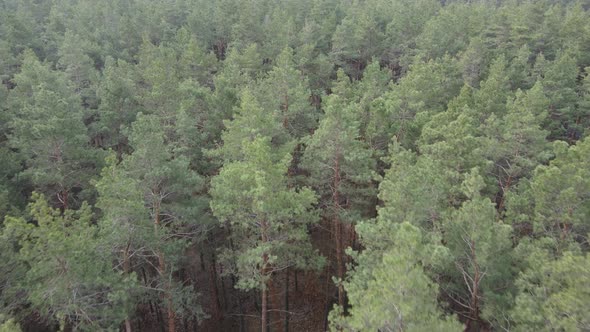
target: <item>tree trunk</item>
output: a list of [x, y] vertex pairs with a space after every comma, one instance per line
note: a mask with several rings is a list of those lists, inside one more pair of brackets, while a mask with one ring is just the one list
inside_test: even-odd
[[471, 295], [469, 319], [470, 319], [466, 325], [465, 331], [469, 331], [472, 330], [472, 323], [476, 323], [480, 321], [479, 318], [480, 311], [479, 304], [479, 284], [483, 275], [482, 275], [477, 261], [477, 257], [475, 247], [475, 241], [471, 239], [470, 244], [470, 254], [472, 262], [474, 269], [474, 275], [471, 279]]
[[[128, 275], [130, 271], [129, 253], [130, 245], [129, 241], [124, 251], [123, 264], [123, 268], [125, 276], [126, 275]], [[132, 326], [129, 317], [125, 317], [125, 331], [128, 332], [132, 332]]]
[[288, 121], [289, 102], [289, 98], [288, 94], [285, 94], [284, 98], [283, 111], [284, 115], [283, 116], [283, 127], [287, 130], [288, 130], [289, 120]]
[[[239, 330], [240, 332], [244, 332], [245, 330], [245, 325], [244, 312], [243, 303], [242, 299], [241, 292], [237, 292], [237, 298], [239, 310], [239, 318], [240, 316], [239, 325]], [[234, 274], [231, 274], [230, 278], [231, 284], [231, 289], [234, 289], [236, 284], [236, 279]], [[235, 252], [235, 248], [231, 236], [231, 232], [228, 236], [230, 244], [230, 248], [232, 252]], [[225, 295], [225, 287], [223, 284], [223, 278], [222, 281], [222, 290]], [[227, 300], [224, 294], [224, 300], [226, 304], [226, 308], [227, 306]]]
[[131, 322], [130, 321], [128, 317], [126, 320], [125, 318], [125, 331], [127, 332], [131, 332], [132, 330]]
[[261, 332], [267, 332], [267, 292], [266, 285], [262, 285], [262, 291], [261, 295], [262, 299], [261, 310]]
[[342, 224], [338, 221], [336, 221], [336, 244], [337, 266], [337, 276], [340, 280], [338, 287], [338, 302], [339, 306], [344, 307], [344, 290], [341, 282], [343, 278], [344, 272], [343, 262], [342, 237]]
[[68, 190], [65, 190], [65, 189], [57, 193], [57, 197], [61, 205], [61, 207], [60, 207], [62, 215], [66, 212], [65, 211], [69, 208], [68, 196], [69, 194]]
[[284, 331], [287, 332], [289, 331], [289, 279], [290, 269], [286, 269], [285, 288], [285, 302], [284, 311], [285, 309]]
[[[279, 288], [275, 284], [275, 280], [269, 280], [269, 294], [271, 301], [271, 310], [272, 308], [275, 313], [274, 315], [272, 313], [269, 316], [271, 322], [280, 322], [281, 318], [280, 307], [280, 302], [278, 296], [279, 291], [278, 293]], [[276, 317], [273, 320], [273, 316]]]
[[499, 213], [501, 213], [504, 207], [506, 195], [512, 183], [512, 175], [509, 175], [505, 185], [503, 187], [500, 180], [500, 185], [502, 192], [499, 204], [497, 209]]
[[173, 308], [173, 304], [172, 297], [169, 291], [168, 290], [167, 301], [168, 307], [167, 311], [168, 321], [168, 332], [175, 332], [176, 323], [175, 320], [175, 313]]
[[[340, 178], [339, 163], [340, 159], [339, 156], [339, 152], [337, 152], [334, 168], [333, 193], [333, 206], [335, 234], [337, 266], [337, 277], [342, 281], [344, 274], [342, 239], [342, 224], [339, 218], [340, 206], [339, 199], [340, 201], [339, 192]], [[342, 307], [344, 307], [344, 290], [341, 282], [338, 283], [338, 304]]]
[[219, 322], [221, 319], [221, 314], [219, 296], [218, 289], [216, 281], [217, 280], [216, 267], [216, 262], [213, 252], [211, 255], [211, 265], [209, 271], [209, 276], [211, 284], [211, 295], [214, 308], [212, 318]]
[[[165, 283], [165, 295], [167, 306], [168, 332], [175, 332], [175, 314], [173, 306], [173, 302], [172, 297], [170, 291], [170, 280], [166, 280]], [[160, 278], [165, 279], [166, 264], [164, 256], [162, 251], [159, 249], [157, 253], [158, 257], [158, 271]], [[157, 202], [154, 211], [154, 229], [156, 237], [160, 236], [159, 235], [160, 219], [160, 202]]]
[[[261, 307], [261, 332], [267, 332], [268, 330], [267, 322], [268, 318], [268, 312], [267, 293], [268, 283], [265, 279], [267, 275], [268, 271], [268, 262], [269, 258], [267, 253], [263, 253], [263, 264], [261, 270], [261, 276], [265, 281], [263, 282], [261, 296], [262, 296]], [[262, 243], [264, 244], [268, 242], [267, 231], [267, 227], [266, 220], [261, 221], [261, 233]]]

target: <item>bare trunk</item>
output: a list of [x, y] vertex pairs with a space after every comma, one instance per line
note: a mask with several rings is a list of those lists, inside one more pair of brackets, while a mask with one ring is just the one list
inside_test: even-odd
[[[263, 264], [261, 270], [261, 276], [265, 281], [262, 285], [262, 290], [261, 294], [262, 298], [261, 305], [261, 332], [267, 332], [268, 308], [267, 297], [268, 281], [265, 280], [268, 272], [268, 254], [264, 252], [263, 257]], [[268, 242], [267, 231], [267, 224], [265, 219], [261, 223], [261, 231], [262, 243], [264, 244]]]
[[470, 250], [471, 258], [474, 269], [474, 275], [471, 279], [471, 296], [469, 318], [465, 331], [468, 331], [472, 329], [472, 324], [479, 322], [479, 315], [480, 311], [479, 304], [479, 284], [483, 276], [481, 271], [477, 262], [477, 257], [475, 247], [475, 243], [472, 239], [470, 242]]
[[290, 271], [291, 270], [287, 269], [285, 275], [286, 275], [285, 279], [285, 304], [284, 309], [285, 307], [284, 331], [288, 332], [289, 328], [289, 277]]
[[132, 328], [130, 320], [128, 319], [129, 318], [125, 319], [125, 328], [126, 332], [131, 332], [132, 330]]
[[281, 317], [280, 308], [280, 302], [278, 296], [278, 287], [276, 287], [275, 283], [273, 280], [269, 280], [269, 294], [271, 301], [271, 308], [275, 312], [274, 316], [274, 320], [272, 313], [269, 316], [271, 322], [280, 322]]
[[61, 206], [60, 205], [60, 209], [62, 214], [63, 215], [68, 208], [69, 207], [68, 203], [68, 196], [69, 194], [68, 190], [64, 189], [62, 190], [56, 194], [58, 200]]
[[211, 266], [209, 270], [209, 276], [211, 284], [211, 295], [214, 308], [212, 317], [215, 321], [219, 321], [221, 318], [221, 314], [219, 297], [217, 284], [216, 281], [217, 280], [216, 265], [214, 254], [212, 254], [211, 262]]
[[[342, 233], [342, 224], [339, 218], [340, 207], [339, 200], [340, 200], [339, 193], [340, 178], [339, 163], [339, 153], [337, 153], [334, 168], [333, 195], [333, 208], [334, 218], [335, 238], [337, 265], [337, 276], [342, 282], [344, 274]], [[339, 306], [344, 307], [344, 290], [341, 282], [338, 283], [338, 302]]]
[[502, 191], [502, 196], [498, 205], [498, 212], [500, 212], [501, 213], [504, 207], [506, 195], [511, 186], [512, 182], [512, 177], [510, 174], [506, 182], [506, 185], [501, 187]]
[[172, 297], [169, 292], [167, 296], [168, 307], [167, 311], [168, 321], [168, 332], [175, 332], [175, 326], [176, 328], [175, 319], [175, 313], [173, 309]]
[[[172, 296], [170, 290], [170, 281], [166, 279], [165, 284], [165, 295], [167, 306], [168, 332], [175, 332], [175, 312], [174, 312]], [[158, 250], [157, 254], [158, 258], [158, 271], [160, 278], [165, 279], [166, 268], [166, 264], [164, 256], [162, 251]], [[154, 210], [154, 229], [156, 236], [158, 236], [160, 224], [161, 224], [160, 217], [160, 202], [158, 202]]]
[[[129, 274], [130, 270], [129, 254], [130, 244], [130, 243], [128, 243], [125, 249], [124, 253], [123, 264], [123, 268], [125, 275]], [[132, 326], [129, 317], [125, 317], [125, 331], [128, 332], [132, 332]]]
[[263, 285], [261, 295], [262, 299], [261, 310], [261, 332], [267, 332], [267, 292], [266, 285]]
[[288, 121], [289, 102], [289, 97], [287, 93], [284, 97], [284, 102], [283, 109], [284, 111], [283, 126], [286, 130], [287, 129], [289, 124]]
[[[338, 278], [342, 281], [344, 274], [343, 260], [342, 239], [342, 224], [337, 221], [336, 228], [336, 244], [337, 266], [337, 274]], [[344, 290], [341, 282], [338, 283], [338, 303], [342, 308], [344, 305]]]

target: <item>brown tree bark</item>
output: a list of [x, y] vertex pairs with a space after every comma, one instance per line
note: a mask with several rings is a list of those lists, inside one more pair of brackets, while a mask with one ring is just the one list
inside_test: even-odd
[[477, 261], [476, 247], [475, 241], [471, 240], [469, 243], [470, 249], [470, 255], [471, 263], [474, 269], [474, 274], [472, 278], [466, 270], [462, 269], [463, 276], [465, 281], [469, 288], [470, 292], [469, 315], [469, 319], [466, 325], [465, 331], [471, 331], [475, 323], [477, 329], [477, 324], [480, 320], [479, 316], [480, 312], [479, 293], [479, 286], [482, 279], [486, 273], [481, 271]]
[[[123, 264], [123, 268], [125, 275], [129, 274], [130, 270], [129, 253], [130, 247], [130, 243], [128, 243], [124, 251]], [[129, 317], [125, 317], [125, 331], [128, 332], [132, 332], [132, 326]]]
[[221, 313], [218, 288], [216, 281], [217, 280], [216, 265], [214, 254], [211, 254], [211, 265], [209, 271], [209, 277], [211, 285], [211, 295], [214, 308], [212, 318], [217, 321], [221, 321]]
[[[337, 264], [337, 277], [342, 281], [344, 274], [342, 232], [342, 224], [339, 217], [340, 204], [339, 189], [340, 184], [339, 153], [337, 153], [334, 166], [333, 195], [333, 205], [334, 221], [333, 219], [336, 234], [335, 235], [336, 254]], [[344, 305], [344, 290], [341, 282], [338, 286], [338, 304], [343, 307]]]
[[[267, 324], [268, 316], [268, 301], [267, 303], [268, 282], [265, 280], [261, 286], [262, 287], [261, 296], [262, 296], [261, 303], [261, 332], [267, 332], [268, 328]], [[264, 252], [263, 257], [263, 264], [261, 270], [261, 276], [264, 280], [268, 273], [268, 254]], [[267, 231], [267, 225], [265, 219], [261, 223], [261, 235], [263, 244], [268, 242]]]
[[263, 285], [261, 295], [262, 299], [261, 310], [261, 332], [267, 332], [267, 292], [266, 285]]
[[287, 332], [289, 331], [289, 284], [290, 280], [289, 279], [290, 269], [288, 268], [285, 273], [285, 304], [284, 308], [285, 312], [284, 313], [285, 317], [284, 322], [284, 331]]
[[[268, 283], [269, 285], [269, 295], [271, 302], [271, 308], [272, 310], [271, 315], [269, 315], [270, 320], [274, 325], [274, 322], [280, 322], [281, 318], [280, 306], [280, 302], [278, 298], [279, 290], [278, 292], [279, 288], [275, 285], [275, 281], [271, 279]], [[272, 312], [274, 312], [273, 316]]]
[[168, 306], [167, 310], [168, 322], [168, 332], [175, 332], [176, 326], [176, 317], [173, 308], [172, 296], [171, 296], [170, 292], [168, 292], [167, 297], [167, 302]]
[[[167, 307], [168, 332], [175, 332], [176, 328], [175, 323], [175, 314], [173, 306], [173, 300], [170, 291], [170, 283], [167, 279], [165, 282], [165, 295]], [[159, 276], [163, 279], [165, 279], [166, 262], [163, 254], [161, 250], [158, 250], [157, 254], [158, 258], [158, 270]], [[154, 211], [154, 229], [156, 236], [158, 236], [160, 225], [161, 227], [160, 212], [160, 202], [157, 202]]]

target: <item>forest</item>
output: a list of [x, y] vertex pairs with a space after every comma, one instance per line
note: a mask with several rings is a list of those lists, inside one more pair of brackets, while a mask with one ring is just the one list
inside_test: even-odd
[[133, 332], [235, 331], [239, 332], [406, 331], [590, 331], [590, 0], [0, 0], [0, 332], [110, 331]]

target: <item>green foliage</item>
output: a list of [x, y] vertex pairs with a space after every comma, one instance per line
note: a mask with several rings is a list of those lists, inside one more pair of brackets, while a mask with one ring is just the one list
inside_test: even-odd
[[449, 100], [458, 94], [462, 83], [459, 76], [459, 70], [457, 62], [448, 56], [438, 60], [431, 60], [427, 62], [416, 62], [410, 67], [409, 72], [394, 85], [390, 85], [390, 90], [374, 100], [370, 107], [372, 113], [367, 126], [367, 135], [373, 146], [384, 150], [393, 135], [404, 147], [413, 147], [421, 132], [422, 127], [436, 114], [444, 111]]
[[125, 315], [124, 305], [128, 298], [127, 293], [134, 283], [134, 276], [123, 276], [112, 269], [110, 261], [103, 258], [97, 227], [91, 224], [92, 213], [89, 206], [85, 204], [77, 211], [67, 210], [63, 213], [48, 206], [43, 196], [35, 193], [33, 202], [29, 206], [29, 213], [36, 224], [28, 223], [22, 218], [7, 217], [2, 235], [9, 234], [12, 242], [16, 244], [11, 260], [15, 260], [15, 264], [22, 264], [27, 267], [23, 275], [14, 275], [15, 279], [10, 282], [11, 286], [24, 292], [29, 302], [46, 318], [57, 321], [63, 328], [67, 326], [77, 330], [90, 331], [98, 329], [113, 329], [117, 327]]
[[243, 289], [264, 288], [272, 270], [278, 271], [290, 266], [301, 268], [318, 268], [323, 262], [310, 246], [306, 225], [317, 221], [317, 214], [313, 208], [317, 200], [316, 195], [308, 188], [297, 190], [287, 187], [286, 176], [287, 168], [291, 160], [291, 154], [280, 155], [273, 151], [269, 137], [259, 136], [249, 142], [245, 141], [241, 147], [244, 153], [243, 159], [226, 163], [217, 177], [213, 178], [211, 185], [211, 206], [213, 213], [221, 222], [230, 224], [236, 251], [225, 250], [223, 257], [233, 268], [230, 272], [238, 276], [238, 287]]
[[365, 143], [359, 140], [360, 136], [358, 116], [359, 112], [355, 104], [347, 105], [339, 95], [330, 95], [325, 102], [324, 114], [319, 127], [309, 139], [305, 141], [306, 147], [301, 166], [310, 173], [309, 182], [321, 196], [321, 205], [325, 207], [325, 215], [330, 217], [337, 216], [341, 221], [353, 222], [370, 213], [373, 208], [371, 199], [374, 195], [372, 181], [375, 177], [374, 169], [376, 165], [371, 157], [371, 151]]
[[299, 138], [308, 134], [315, 126], [317, 115], [310, 102], [310, 98], [311, 94], [307, 80], [294, 66], [293, 57], [293, 50], [289, 48], [285, 48], [274, 62], [275, 66], [269, 71], [267, 76], [262, 79], [256, 86], [254, 92], [256, 96], [265, 112], [270, 112], [277, 113], [277, 117], [282, 119], [282, 124], [285, 130], [294, 138]]
[[[0, 326], [0, 332], [20, 332], [22, 331], [19, 325], [13, 320], [15, 319], [8, 319], [7, 321], [6, 319]], [[0, 316], [0, 320], [5, 320], [2, 318]]]
[[139, 269], [154, 269], [153, 258], [157, 257], [159, 263], [154, 274], [150, 274], [150, 281], [144, 281], [156, 286], [133, 293], [135, 304], [151, 298], [167, 306], [163, 299], [173, 298], [173, 311], [187, 319], [193, 317], [201, 319], [204, 315], [200, 306], [194, 302], [197, 297], [196, 290], [175, 281], [172, 277], [181, 267], [184, 262], [183, 252], [193, 240], [198, 241], [202, 236], [209, 219], [205, 212], [207, 200], [195, 193], [200, 191], [203, 185], [203, 179], [190, 168], [189, 160], [182, 155], [175, 156], [173, 146], [166, 144], [164, 131], [157, 117], [153, 115], [144, 115], [140, 113], [128, 134], [133, 153], [117, 164], [114, 154], [109, 157], [101, 179], [96, 185], [100, 195], [98, 206], [104, 214], [99, 225], [110, 255], [116, 260], [118, 269], [127, 274]]
[[534, 217], [536, 230], [547, 236], [563, 239], [571, 237], [573, 231], [585, 237], [588, 229], [587, 216], [590, 211], [590, 201], [586, 194], [590, 187], [588, 172], [588, 156], [590, 146], [589, 139], [585, 140], [567, 149], [564, 142], [554, 142], [556, 157], [548, 166], [538, 166], [531, 182], [531, 190], [534, 201]]
[[[419, 229], [407, 223], [401, 223], [392, 228], [388, 235], [393, 244], [390, 248], [382, 254], [381, 258], [376, 260], [371, 256], [375, 254], [370, 244], [356, 259], [360, 267], [352, 272], [352, 278], [344, 284], [347, 291], [352, 308], [348, 316], [344, 318], [339, 317], [332, 312], [332, 330], [358, 331], [375, 330], [406, 331], [423, 331], [427, 330], [448, 331], [460, 330], [461, 326], [455, 317], [446, 317], [436, 301], [438, 290], [436, 285], [424, 272], [424, 264], [427, 264], [432, 253], [442, 249], [434, 246], [425, 245], [423, 237]], [[360, 233], [364, 234], [363, 228]]]
[[28, 178], [36, 188], [46, 194], [56, 206], [64, 208], [81, 205], [77, 199], [90, 198], [88, 182], [95, 174], [95, 167], [100, 165], [100, 152], [90, 147], [79, 97], [67, 86], [64, 74], [50, 69], [48, 65], [42, 63], [30, 52], [26, 52], [20, 72], [15, 76], [14, 81], [17, 85], [10, 93], [8, 101], [12, 116], [9, 126], [11, 130], [9, 137], [11, 146], [24, 154], [26, 169], [21, 173]]
[[480, 315], [493, 326], [500, 328], [506, 324], [507, 311], [511, 307], [513, 288], [512, 281], [514, 277], [512, 251], [512, 228], [498, 220], [494, 206], [490, 200], [479, 195], [484, 186], [484, 182], [477, 169], [473, 169], [462, 185], [463, 192], [469, 199], [458, 209], [451, 212], [442, 222], [441, 237], [453, 258], [452, 262], [442, 269], [438, 277], [443, 293], [447, 295], [455, 305], [462, 307], [458, 312], [462, 317], [467, 317], [470, 322], [468, 326], [472, 323], [477, 324]]
[[102, 72], [102, 78], [97, 93], [101, 101], [100, 105], [97, 112], [98, 116], [97, 120], [91, 124], [90, 128], [93, 138], [99, 146], [116, 149], [119, 154], [126, 150], [126, 137], [121, 131], [122, 128], [127, 127], [134, 121], [139, 108], [139, 103], [135, 94], [135, 84], [136, 76], [132, 66], [123, 60], [115, 60], [110, 57], [105, 60], [105, 67]]
[[515, 330], [524, 331], [535, 329], [541, 331], [552, 331], [556, 330], [573, 331], [584, 331], [589, 325], [587, 314], [590, 295], [587, 290], [590, 282], [589, 260], [588, 255], [577, 252], [567, 252], [557, 260], [553, 260], [547, 251], [530, 243], [528, 246], [523, 246], [522, 251], [527, 256], [528, 269], [521, 274], [516, 282], [520, 292], [516, 299], [516, 304], [510, 315], [517, 324]]
[[578, 74], [578, 68], [574, 59], [569, 53], [562, 53], [559, 57], [545, 68], [542, 82], [546, 95], [550, 102], [549, 109], [549, 116], [545, 124], [546, 128], [550, 130], [552, 139], [573, 140], [580, 135], [575, 132], [575, 124], [578, 120], [576, 116], [576, 104], [578, 100], [578, 96], [576, 92], [576, 82]]
[[383, 202], [378, 214], [385, 219], [397, 222], [405, 221], [426, 230], [437, 228], [442, 214], [447, 207], [450, 188], [444, 176], [440, 171], [441, 167], [440, 163], [426, 156], [417, 156], [413, 153], [401, 147], [398, 142], [393, 142], [390, 148], [389, 167], [379, 187], [379, 197]]
[[[310, 330], [292, 314], [311, 311], [309, 322], [320, 322], [323, 308], [339, 297], [330, 319], [335, 330], [586, 330], [589, 214], [590, 40], [589, 2], [585, 0], [472, 1], [438, 0], [175, 0], [171, 1], [0, 0], [0, 307], [2, 329], [30, 329], [36, 317], [65, 330], [158, 329], [166, 321], [170, 331], [190, 329], [211, 310], [212, 318], [205, 327], [213, 330], [246, 329], [246, 318], [258, 307], [251, 289], [260, 289], [271, 301], [266, 306], [269, 328], [282, 319], [286, 330]], [[321, 271], [304, 277], [323, 294], [294, 302], [291, 275], [303, 269]], [[279, 288], [285, 287], [284, 300], [278, 302]], [[197, 294], [210, 293], [206, 302]]]

